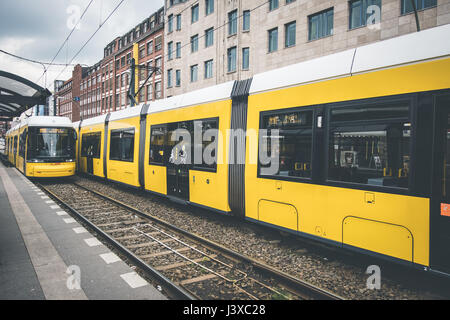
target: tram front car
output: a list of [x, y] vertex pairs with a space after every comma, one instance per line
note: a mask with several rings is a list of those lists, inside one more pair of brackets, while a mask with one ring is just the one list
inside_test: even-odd
[[[76, 132], [73, 128], [72, 123], [68, 118], [62, 117], [33, 117], [29, 118], [26, 124], [18, 137], [25, 136], [21, 139], [19, 138], [19, 159], [22, 151], [22, 157], [26, 158], [21, 167], [20, 162], [15, 164], [26, 176], [40, 178], [50, 178], [71, 176], [75, 174], [76, 166], [76, 145], [77, 137]], [[25, 150], [21, 150], [20, 143], [26, 139], [26, 146]]]

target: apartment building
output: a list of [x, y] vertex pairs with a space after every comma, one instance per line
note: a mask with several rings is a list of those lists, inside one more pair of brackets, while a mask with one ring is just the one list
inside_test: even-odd
[[[70, 117], [72, 121], [94, 117], [99, 115], [128, 107], [131, 102], [127, 94], [128, 93], [131, 76], [131, 59], [135, 57], [136, 71], [135, 75], [136, 91], [142, 86], [144, 86], [136, 98], [137, 102], [149, 102], [163, 97], [163, 82], [164, 72], [161, 71], [164, 66], [163, 57], [164, 53], [164, 8], [161, 8], [125, 34], [112, 40], [104, 49], [103, 58], [97, 63], [89, 67], [82, 67], [78, 65], [74, 67], [71, 79], [65, 81], [63, 85], [55, 89], [57, 108], [57, 115]], [[156, 67], [159, 71], [151, 74], [150, 67]], [[149, 74], [151, 77], [146, 81]]]
[[73, 118], [73, 114], [72, 112], [74, 108], [73, 106], [72, 93], [72, 78], [68, 80], [63, 82], [57, 89], [58, 95], [55, 99], [55, 103], [59, 106], [59, 109], [57, 113], [58, 115], [68, 117], [71, 121]]
[[417, 31], [417, 23], [421, 30], [450, 23], [450, 0], [415, 0], [418, 22], [411, 0], [228, 0], [166, 0], [166, 14], [165, 39], [166, 43], [165, 68], [166, 72], [165, 91], [167, 97], [228, 81], [246, 79], [258, 73], [374, 42]]

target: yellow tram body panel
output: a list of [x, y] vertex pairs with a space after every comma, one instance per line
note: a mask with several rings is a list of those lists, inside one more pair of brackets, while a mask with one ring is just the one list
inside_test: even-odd
[[[410, 196], [318, 185], [307, 183], [258, 178], [257, 164], [250, 161], [250, 143], [247, 143], [246, 186], [246, 217], [273, 225], [404, 260], [424, 265], [429, 265], [430, 231], [430, 206], [429, 199]], [[369, 98], [450, 88], [450, 59], [446, 58], [410, 65], [293, 87], [251, 95], [248, 100], [248, 129], [259, 130], [260, 113], [264, 111], [276, 110]]]
[[104, 145], [104, 123], [98, 123], [100, 124], [95, 124], [83, 127], [81, 127], [79, 137], [77, 137], [81, 140], [80, 143], [77, 143], [77, 149], [78, 168], [79, 172], [86, 173], [88, 172], [87, 167], [87, 157], [82, 155], [81, 150], [83, 149], [82, 140], [83, 135], [94, 133], [100, 133], [100, 158], [93, 158], [93, 175], [100, 177], [104, 177], [103, 160], [104, 148], [103, 143]]
[[71, 176], [75, 174], [76, 164], [75, 162], [65, 162], [61, 163], [27, 163], [26, 168], [26, 175], [30, 177], [64, 177]]
[[[132, 118], [128, 118], [111, 121], [109, 122], [108, 133], [107, 159], [107, 171], [108, 179], [112, 180], [133, 186], [138, 187], [140, 186], [139, 181], [139, 157], [140, 117], [133, 117]], [[111, 137], [111, 131], [118, 129], [134, 129], [134, 147], [133, 162], [110, 160]]]
[[217, 168], [216, 172], [197, 170], [194, 168], [189, 169], [189, 201], [193, 203], [225, 212], [230, 212], [228, 201], [228, 133], [229, 125], [231, 121], [231, 100], [226, 100], [215, 102], [156, 113], [149, 114], [147, 124], [147, 136], [145, 158], [145, 185], [147, 190], [167, 195], [167, 180], [166, 167], [151, 165], [148, 164], [151, 126], [176, 122], [206, 119], [211, 118], [219, 118], [219, 128], [220, 136], [217, 151]]

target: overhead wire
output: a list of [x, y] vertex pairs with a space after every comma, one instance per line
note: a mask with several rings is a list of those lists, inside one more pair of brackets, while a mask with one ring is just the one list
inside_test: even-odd
[[[93, 2], [93, 0], [90, 0], [90, 1], [84, 10], [76, 24], [75, 24], [66, 38], [59, 48], [57, 52], [54, 56], [51, 61], [52, 64], [61, 51], [66, 43], [68, 43], [69, 38], [70, 38], [74, 31], [76, 29], [88, 10], [91, 5]], [[48, 71], [48, 69], [44, 71], [44, 72], [36, 82], [39, 82], [47, 71]], [[67, 46], [67, 51], [68, 49], [68, 44]], [[67, 56], [67, 52], [66, 50], [66, 54]]]

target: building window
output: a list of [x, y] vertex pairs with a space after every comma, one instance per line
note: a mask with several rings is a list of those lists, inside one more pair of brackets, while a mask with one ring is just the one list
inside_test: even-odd
[[170, 68], [167, 72], [167, 87], [170, 88], [172, 87], [172, 74], [173, 70], [171, 69]]
[[384, 103], [372, 103], [364, 105], [336, 107], [330, 110], [330, 131], [328, 153], [328, 179], [333, 180], [368, 185], [407, 188], [410, 168], [410, 147], [411, 137], [410, 106], [409, 102], [396, 101]]
[[156, 82], [155, 85], [155, 97], [156, 99], [160, 99], [162, 98], [161, 83], [162, 82]]
[[295, 46], [296, 42], [296, 23], [295, 21], [284, 25], [286, 26], [285, 27], [285, 47], [290, 47]]
[[249, 31], [250, 29], [250, 12], [251, 11], [247, 10], [243, 12], [243, 30], [245, 31]]
[[236, 57], [237, 59], [236, 52], [236, 47], [232, 47], [227, 50], [228, 64], [228, 72], [232, 72], [236, 71]]
[[198, 21], [199, 17], [199, 5], [197, 4], [191, 7], [191, 23], [194, 23]]
[[172, 14], [168, 16], [168, 33], [171, 33], [173, 30], [173, 14]]
[[289, 4], [296, 1], [297, 0], [286, 0], [286, 4]]
[[191, 82], [196, 82], [198, 79], [198, 65], [194, 65], [190, 67], [190, 74]]
[[271, 11], [277, 9], [279, 6], [279, 1], [277, 0], [269, 0], [269, 11]]
[[176, 29], [177, 31], [181, 30], [181, 14], [178, 14], [176, 17]]
[[248, 70], [249, 68], [249, 48], [247, 47], [242, 49], [242, 69], [244, 70]]
[[155, 39], [155, 51], [157, 51], [161, 50], [162, 46], [162, 38], [161, 36]]
[[162, 58], [160, 57], [156, 59], [155, 62], [155, 67], [161, 69], [162, 65]]
[[153, 41], [151, 41], [147, 43], [147, 55], [149, 55], [153, 53]]
[[228, 13], [228, 33], [229, 35], [233, 35], [237, 33], [237, 10], [231, 11], [233, 12]]
[[214, 0], [205, 0], [205, 15], [208, 15], [214, 12]]
[[350, 15], [349, 20], [349, 29], [351, 29], [367, 25], [368, 14], [367, 12], [369, 7], [374, 5], [379, 7], [381, 10], [381, 0], [355, 0], [349, 2]]
[[[417, 10], [421, 10], [429, 8], [434, 7], [437, 5], [437, 0], [414, 0], [415, 2], [416, 8]], [[403, 14], [407, 14], [413, 12], [414, 10], [411, 0], [401, 0], [401, 13]]]
[[205, 48], [213, 45], [214, 41], [214, 30], [215, 29], [211, 28], [205, 31]]
[[172, 41], [168, 43], [168, 60], [172, 60], [173, 58], [173, 43]]
[[312, 15], [308, 17], [309, 23], [309, 41], [325, 37], [331, 35], [333, 32], [333, 24], [334, 10], [332, 7], [331, 9]]
[[176, 70], [176, 84], [174, 84], [178, 87], [181, 86], [181, 70]]
[[198, 51], [198, 35], [193, 35], [195, 36], [191, 37], [191, 52], [193, 53], [197, 51]]
[[271, 52], [277, 51], [278, 47], [278, 28], [275, 28], [268, 31], [268, 39], [269, 37], [268, 43], [269, 43], [268, 47], [268, 51]]
[[177, 42], [176, 45], [176, 58], [181, 58], [181, 42]]
[[145, 46], [144, 46], [140, 48], [139, 51], [139, 58], [144, 58], [145, 56]]
[[139, 101], [140, 103], [144, 102], [145, 98], [145, 88], [141, 88], [143, 89], [140, 89], [139, 96]]
[[147, 86], [147, 101], [152, 101], [153, 99], [153, 86], [154, 85], [150, 84], [148, 85]]
[[205, 79], [208, 79], [213, 77], [213, 60], [207, 60], [209, 61], [205, 61], [204, 65], [206, 66], [204, 68], [205, 72]]
[[[268, 131], [261, 138], [260, 149], [259, 154], [279, 160], [278, 170], [270, 172], [269, 169], [273, 164], [269, 162], [266, 166], [260, 159], [259, 175], [264, 176], [271, 176], [274, 178], [290, 178], [294, 179], [303, 178], [311, 178], [313, 137], [313, 110], [299, 111], [297, 108], [289, 110], [264, 112], [262, 113], [260, 129]], [[277, 136], [277, 146], [272, 145], [272, 136]], [[279, 154], [272, 154], [273, 150]]]

